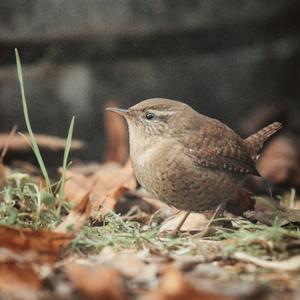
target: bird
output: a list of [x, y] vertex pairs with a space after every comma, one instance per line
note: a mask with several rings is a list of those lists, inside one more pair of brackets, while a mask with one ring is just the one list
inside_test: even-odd
[[225, 205], [248, 175], [260, 176], [254, 163], [265, 141], [281, 128], [281, 123], [275, 122], [269, 125], [245, 139], [241, 138], [236, 132], [219, 120], [201, 114], [188, 105], [180, 101], [158, 98], [153, 98], [142, 101], [127, 109], [113, 108], [107, 108], [107, 110], [117, 113], [126, 119], [129, 130], [129, 141], [130, 157], [136, 179], [143, 188], [160, 200], [180, 210], [191, 212], [200, 212], [211, 211]]

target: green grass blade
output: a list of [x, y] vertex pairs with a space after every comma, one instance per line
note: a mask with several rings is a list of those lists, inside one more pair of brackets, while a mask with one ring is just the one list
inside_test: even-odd
[[62, 203], [64, 200], [64, 191], [66, 176], [65, 176], [67, 168], [68, 168], [68, 159], [70, 151], [72, 140], [74, 128], [75, 117], [73, 116], [71, 120], [68, 132], [65, 148], [64, 153], [62, 171], [62, 175], [60, 184], [59, 199], [59, 203], [57, 213], [58, 216], [60, 216], [61, 209], [62, 205]]
[[25, 93], [23, 78], [23, 74], [20, 59], [19, 54], [17, 49], [15, 49], [15, 52], [16, 60], [18, 77], [20, 85], [22, 102], [23, 111], [25, 119], [26, 126], [29, 134], [30, 136], [32, 147], [42, 173], [46, 182], [47, 188], [50, 193], [51, 191], [51, 185], [49, 177], [43, 160], [38, 146], [34, 135], [32, 130], [29, 118], [28, 109], [26, 100]]

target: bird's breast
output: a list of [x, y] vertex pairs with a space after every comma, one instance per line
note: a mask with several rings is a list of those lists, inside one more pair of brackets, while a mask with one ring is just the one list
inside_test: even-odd
[[[160, 184], [161, 179], [163, 175], [167, 170], [166, 164], [174, 153], [174, 149], [170, 149], [170, 147], [165, 147], [164, 141], [158, 140], [150, 144], [146, 145], [139, 145], [140, 147], [135, 148], [131, 146], [130, 153], [132, 162], [135, 175], [139, 183], [147, 190], [155, 195], [157, 195], [156, 187]], [[165, 152], [168, 150], [169, 154]]]
[[151, 161], [156, 158], [154, 158], [155, 152], [155, 147], [151, 147], [151, 148], [146, 149], [137, 155], [135, 161], [136, 167], [141, 168], [145, 168], [150, 163], [151, 165]]
[[168, 140], [155, 143], [150, 147], [135, 149], [131, 149], [132, 162], [136, 178], [141, 185], [143, 187], [159, 199], [180, 209], [202, 211], [216, 208], [221, 202], [226, 202], [235, 189], [240, 180], [236, 174], [227, 172], [223, 170], [213, 169], [208, 167], [196, 166], [189, 156], [185, 155], [181, 144], [176, 143], [176, 140], [166, 141]]
[[148, 179], [154, 175], [155, 166], [157, 161], [156, 157], [157, 149], [156, 147], [152, 146], [153, 147], [142, 148], [131, 151], [131, 158], [135, 175], [137, 178], [140, 184], [143, 185], [147, 180]]

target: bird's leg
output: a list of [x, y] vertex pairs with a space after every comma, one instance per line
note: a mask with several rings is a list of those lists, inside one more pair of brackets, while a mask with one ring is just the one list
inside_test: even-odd
[[206, 236], [206, 235], [208, 232], [210, 227], [214, 220], [220, 216], [222, 216], [225, 209], [225, 204], [227, 204], [223, 202], [218, 205], [218, 206], [210, 219], [203, 230], [199, 233], [194, 236], [194, 237], [198, 237], [197, 238]]
[[207, 224], [205, 228], [205, 230], [207, 230], [215, 219], [223, 215], [225, 208], [225, 203], [223, 202], [220, 204], [219, 204], [212, 216]]
[[190, 214], [191, 212], [191, 210], [190, 210], [188, 211], [184, 214], [184, 215], [182, 219], [173, 231], [172, 233], [172, 237], [173, 235], [174, 237], [177, 236], [178, 233], [186, 220]]

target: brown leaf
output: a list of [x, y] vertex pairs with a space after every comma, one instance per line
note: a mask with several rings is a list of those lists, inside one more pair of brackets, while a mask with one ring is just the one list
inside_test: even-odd
[[255, 210], [250, 212], [245, 212], [245, 216], [251, 219], [253, 219], [267, 225], [271, 225], [274, 223], [278, 224], [281, 226], [287, 225], [289, 223], [294, 222], [300, 223], [300, 209], [288, 209], [280, 206], [273, 200], [268, 198], [256, 197]]
[[150, 293], [145, 299], [150, 300], [183, 300], [181, 299], [196, 300], [202, 299], [205, 300], [225, 300], [234, 299], [234, 298], [215, 293], [209, 291], [199, 290], [194, 287], [186, 280], [181, 272], [177, 269], [173, 267], [168, 267], [164, 273], [161, 278], [160, 285], [158, 289]]
[[17, 296], [19, 296], [18, 299], [32, 299], [32, 293], [37, 290], [41, 288], [41, 280], [39, 276], [35, 270], [32, 265], [25, 263], [20, 263], [12, 260], [10, 261], [0, 261], [0, 288], [1, 292], [7, 293], [11, 294], [12, 293]]
[[64, 234], [52, 232], [47, 230], [41, 230], [43, 229], [36, 230], [24, 228], [16, 228], [5, 226], [0, 226], [0, 248], [5, 248], [10, 250], [16, 253], [21, 254], [25, 256], [29, 259], [34, 261], [47, 262], [54, 262], [58, 257], [63, 249], [65, 248], [72, 238]]
[[149, 204], [150, 206], [154, 208], [154, 210], [163, 209], [170, 209], [170, 205], [169, 207], [166, 203], [159, 200], [155, 198], [145, 196], [141, 198], [143, 199], [142, 200]]
[[243, 213], [249, 210], [253, 210], [254, 208], [255, 203], [255, 199], [251, 197], [252, 195], [251, 193], [244, 189], [239, 188], [235, 193], [231, 199], [226, 203], [226, 210], [236, 215], [243, 216]]
[[120, 300], [125, 299], [125, 287], [123, 278], [119, 272], [112, 268], [102, 266], [96, 267], [92, 264], [93, 265], [82, 265], [75, 263], [66, 265], [66, 271], [70, 279], [74, 285], [80, 292], [83, 295], [89, 299], [108, 300]]
[[[139, 191], [126, 189], [125, 197], [123, 197], [124, 193], [123, 192], [122, 198], [122, 202], [118, 202], [115, 208], [117, 212], [123, 214], [127, 214], [134, 207], [142, 213], [144, 212], [147, 216], [148, 222], [150, 217], [153, 213], [159, 210], [161, 212], [165, 211], [169, 217], [171, 211], [173, 211], [173, 209], [165, 203], [157, 199], [148, 197]], [[117, 197], [119, 200], [121, 197]], [[176, 213], [176, 211], [178, 210], [174, 209]]]
[[[128, 138], [127, 127], [124, 119], [116, 114], [112, 113], [106, 112], [104, 116], [104, 120], [106, 135], [105, 161], [114, 161], [123, 164], [127, 161], [128, 157]], [[109, 101], [104, 105], [107, 107], [116, 107], [118, 106], [116, 101]]]
[[[66, 140], [55, 136], [35, 134], [36, 141], [40, 148], [54, 151], [63, 150], [65, 147]], [[17, 151], [25, 151], [31, 149], [30, 143], [27, 141], [30, 141], [30, 138], [28, 134], [23, 134], [25, 136], [15, 135], [10, 139], [9, 144], [9, 149]], [[78, 150], [84, 147], [84, 142], [77, 140], [72, 140], [71, 147], [72, 150]], [[0, 134], [0, 149], [3, 149], [10, 134]]]
[[276, 184], [286, 184], [293, 187], [297, 187], [300, 186], [300, 157], [299, 153], [300, 147], [296, 142], [295, 138], [287, 136], [278, 136], [271, 141], [266, 147], [261, 155], [257, 165], [258, 169], [264, 178], [268, 178], [272, 182]]
[[130, 162], [128, 162], [125, 166], [121, 167], [120, 165], [113, 163], [107, 163], [99, 166], [97, 171], [90, 175], [86, 175], [77, 172], [72, 168], [66, 172], [67, 179], [65, 187], [65, 194], [66, 200], [72, 201], [76, 203], [80, 202], [83, 197], [88, 191], [92, 190], [90, 197], [93, 211], [96, 212], [100, 205], [105, 210], [112, 210], [119, 199], [127, 189], [135, 189], [136, 185], [136, 182]]
[[5, 174], [5, 168], [3, 164], [3, 161], [4, 160], [0, 159], [0, 185], [1, 191], [4, 186], [6, 181]]
[[[14, 159], [14, 160], [10, 162], [10, 168], [13, 170], [19, 170], [23, 173], [29, 174], [33, 176], [39, 176], [40, 174], [40, 168], [27, 161]], [[13, 172], [12, 170], [11, 173]]]
[[82, 199], [70, 212], [66, 218], [54, 231], [54, 232], [58, 232], [68, 234], [68, 235], [73, 234], [79, 231], [89, 217], [91, 213], [90, 192], [88, 192]]
[[5, 140], [2, 148], [2, 152], [0, 158], [0, 187], [3, 187], [5, 183], [5, 168], [3, 163], [4, 159], [5, 156], [13, 138], [14, 138], [17, 128], [17, 126], [14, 126], [11, 131], [7, 136]]
[[[201, 231], [205, 229], [209, 221], [205, 214], [195, 213], [190, 213], [189, 215], [183, 224], [180, 229], [182, 231]], [[160, 229], [161, 232], [166, 231], [173, 231], [178, 225], [179, 224], [186, 213], [185, 211], [181, 211], [176, 214], [168, 218], [162, 225]]]
[[275, 261], [265, 260], [248, 254], [243, 252], [236, 252], [232, 255], [235, 259], [243, 261], [252, 263], [264, 268], [282, 271], [284, 272], [291, 271], [296, 271], [300, 270], [300, 255], [294, 256], [289, 258], [289, 259], [281, 261]]
[[14, 126], [11, 131], [7, 136], [6, 134], [6, 137], [4, 141], [3, 146], [1, 147], [0, 148], [2, 148], [1, 158], [2, 163], [3, 161], [3, 160], [8, 150], [8, 149], [11, 145], [12, 140], [15, 138], [16, 130], [17, 130], [17, 126]]
[[[140, 282], [142, 281], [147, 282], [150, 280], [156, 280], [156, 276], [159, 271], [162, 267], [162, 260], [165, 259], [166, 261], [166, 257], [154, 255], [150, 254], [150, 250], [145, 248], [145, 249], [138, 251], [135, 249], [120, 251], [112, 249], [111, 247], [105, 247], [98, 256], [93, 256], [93, 262], [89, 257], [85, 258], [81, 258], [79, 261], [80, 264], [88, 265], [92, 264], [95, 268], [99, 268], [105, 266], [112, 268], [120, 272], [126, 278], [130, 278], [136, 280]], [[155, 259], [157, 261], [152, 261]]]
[[129, 191], [130, 190], [126, 187], [122, 185], [114, 190], [110, 193], [109, 193], [101, 205], [103, 205], [103, 210], [105, 211], [114, 210], [116, 206], [119, 201], [124, 195], [125, 193]]
[[74, 172], [71, 167], [70, 169], [66, 171], [65, 175], [67, 179], [64, 190], [65, 200], [70, 201], [76, 204], [80, 203], [81, 200], [87, 192], [91, 190], [92, 186], [92, 180], [91, 176], [87, 176]]

